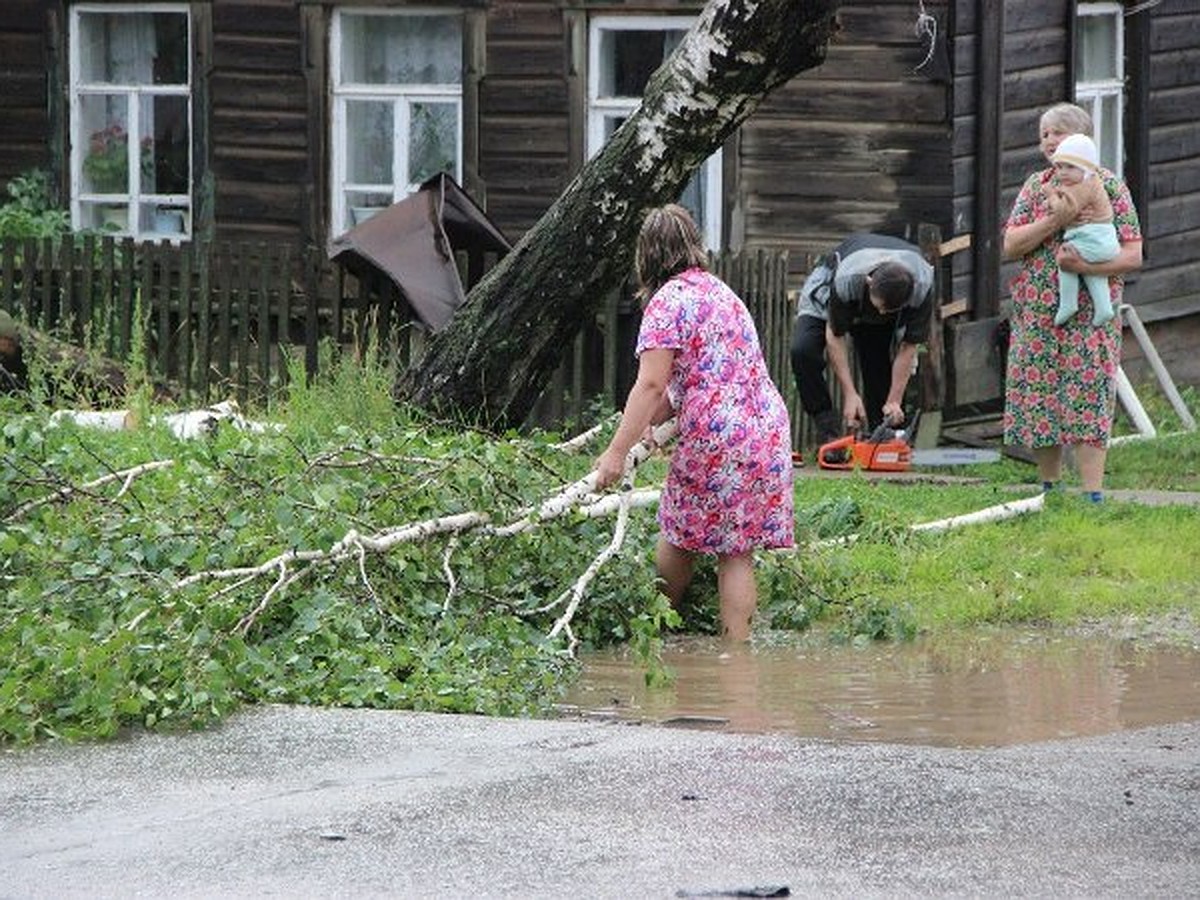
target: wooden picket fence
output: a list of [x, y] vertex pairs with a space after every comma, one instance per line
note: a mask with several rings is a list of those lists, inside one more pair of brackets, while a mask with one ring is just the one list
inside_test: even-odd
[[[149, 243], [87, 235], [74, 240], [0, 240], [0, 307], [33, 327], [124, 362], [140, 346], [152, 377], [173, 386], [179, 402], [198, 404], [233, 397], [244, 403], [264, 402], [286, 386], [289, 360], [303, 360], [305, 372], [316, 374], [322, 341], [359, 351], [373, 341], [381, 354], [402, 367], [417, 358], [426, 334], [393, 282], [383, 277], [360, 279], [333, 264], [316, 248], [299, 256], [290, 247], [259, 243]], [[633, 351], [640, 314], [628, 291], [613, 291], [592, 322], [586, 324], [531, 417], [542, 425], [578, 424], [598, 398], [619, 407], [637, 371]], [[715, 256], [711, 267], [744, 299], [756, 321], [772, 378], [791, 405], [796, 402], [788, 356], [793, 308], [787, 292], [787, 252], [761, 251]], [[467, 288], [496, 262], [492, 256], [483, 261], [460, 258], [460, 271]], [[800, 425], [792, 409], [797, 439]]]

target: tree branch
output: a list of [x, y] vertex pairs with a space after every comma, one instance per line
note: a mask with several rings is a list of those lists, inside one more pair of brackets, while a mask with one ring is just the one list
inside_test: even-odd
[[4, 522], [12, 522], [31, 510], [43, 505], [67, 499], [76, 494], [86, 492], [114, 481], [122, 481], [122, 486], [116, 496], [119, 497], [126, 493], [134, 479], [145, 473], [173, 465], [175, 460], [166, 459], [149, 462], [118, 472], [113, 472], [89, 482], [76, 486], [65, 486], [44, 497], [28, 501], [18, 507], [5, 517]]
[[[442, 605], [445, 613], [458, 587], [448, 563], [456, 538], [464, 532], [479, 530], [489, 537], [507, 537], [526, 531], [538, 524], [560, 517], [577, 508], [584, 516], [597, 517], [617, 511], [618, 519], [613, 541], [576, 582], [572, 590], [544, 609], [549, 610], [568, 596], [573, 596], [572, 604], [550, 636], [566, 629], [587, 587], [599, 569], [619, 548], [623, 540], [630, 509], [657, 502], [659, 494], [657, 490], [627, 491], [598, 497], [594, 492], [595, 475], [594, 471], [512, 522], [500, 527], [491, 525], [488, 514], [471, 512], [433, 518], [365, 536], [353, 528], [327, 550], [287, 550], [257, 565], [198, 572], [178, 580], [171, 589], [179, 590], [207, 580], [237, 580], [217, 594], [221, 595], [273, 572], [278, 573], [274, 582], [255, 607], [240, 620], [234, 630], [244, 635], [275, 596], [318, 564], [335, 564], [356, 556], [362, 581], [378, 607], [379, 602], [366, 574], [365, 563], [366, 552], [385, 553], [402, 544], [424, 540], [440, 534], [450, 534], [452, 539], [443, 556], [443, 569], [450, 587]], [[631, 485], [634, 471], [661, 445], [672, 439], [677, 431], [677, 421], [672, 419], [652, 429], [651, 436], [631, 449], [626, 459], [626, 486]], [[295, 563], [307, 563], [303, 569], [291, 571]]]

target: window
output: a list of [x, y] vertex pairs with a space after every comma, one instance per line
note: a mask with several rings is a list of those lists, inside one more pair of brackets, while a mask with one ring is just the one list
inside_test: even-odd
[[[671, 17], [596, 17], [591, 21], [589, 38], [588, 115], [587, 153], [589, 157], [596, 154], [611, 136], [638, 106], [649, 78], [681, 41], [692, 22], [691, 18]], [[719, 250], [721, 242], [721, 154], [718, 150], [695, 174], [684, 190], [679, 202], [692, 212], [710, 249]]]
[[78, 229], [95, 229], [142, 238], [168, 237], [181, 240], [191, 232], [191, 34], [187, 7], [179, 4], [99, 5], [73, 6], [70, 31], [70, 85], [71, 205], [73, 226]]
[[427, 179], [445, 170], [462, 183], [462, 121], [463, 15], [438, 11], [420, 12], [338, 11], [333, 18], [331, 62], [333, 104], [332, 117], [332, 231], [338, 234], [413, 192]]
[[1117, 174], [1122, 174], [1124, 158], [1122, 127], [1124, 108], [1124, 83], [1123, 10], [1119, 3], [1079, 3], [1077, 9], [1077, 49], [1075, 62], [1076, 102], [1091, 113], [1094, 125], [1094, 136], [1103, 164]]

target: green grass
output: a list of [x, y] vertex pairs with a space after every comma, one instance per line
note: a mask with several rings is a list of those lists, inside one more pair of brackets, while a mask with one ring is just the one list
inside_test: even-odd
[[1045, 510], [997, 523], [967, 527], [940, 534], [912, 534], [890, 543], [863, 542], [811, 552], [810, 558], [821, 558], [820, 567], [854, 572], [854, 579], [843, 587], [845, 601], [856, 595], [881, 597], [910, 610], [916, 628], [925, 631], [985, 624], [1073, 624], [1083, 620], [1130, 615], [1150, 617], [1181, 611], [1200, 618], [1200, 569], [1194, 565], [1194, 548], [1200, 547], [1200, 509], [1192, 507], [1145, 507], [1110, 502], [1099, 507], [1068, 497], [1050, 502]]
[[[938, 534], [910, 533], [907, 526], [969, 512], [1033, 495], [1040, 485], [1035, 466], [1007, 458], [995, 464], [940, 470], [970, 483], [928, 484], [869, 479], [858, 473], [841, 478], [799, 477], [796, 501], [800, 509], [850, 503], [856, 508], [856, 542], [800, 551], [803, 584], [833, 612], [867, 601], [902, 609], [911, 630], [928, 632], [987, 624], [1041, 624], [1061, 626], [1130, 616], [1149, 619], [1180, 614], [1200, 626], [1200, 569], [1193, 560], [1200, 543], [1200, 506], [1187, 504], [1156, 506], [1108, 499], [1097, 506], [1079, 497], [1069, 455], [1063, 490], [1050, 495], [1042, 511], [995, 523], [969, 526]], [[1140, 393], [1162, 436], [1153, 439], [1119, 442], [1109, 450], [1105, 484], [1107, 490], [1200, 492], [1200, 432], [1180, 433], [1180, 421], [1161, 395], [1144, 388]], [[1189, 409], [1199, 407], [1194, 390], [1183, 391]], [[829, 536], [812, 532], [807, 539]]]

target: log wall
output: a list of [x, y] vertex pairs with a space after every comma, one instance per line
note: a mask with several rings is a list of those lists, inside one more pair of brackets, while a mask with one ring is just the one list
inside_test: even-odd
[[[1137, 306], [1143, 322], [1153, 322], [1196, 313], [1200, 306], [1200, 127], [1200, 18], [1194, 0], [1164, 0], [1150, 20], [1149, 51], [1148, 155], [1149, 185], [1143, 203], [1149, 230], [1146, 246], [1147, 264], [1130, 293], [1129, 300]], [[1195, 370], [1194, 346], [1178, 355], [1179, 365]], [[1173, 372], [1176, 364], [1168, 359], [1167, 365]]]
[[210, 111], [206, 124], [202, 115], [194, 116], [197, 125], [207, 125], [211, 184], [198, 180], [198, 188], [210, 201], [216, 236], [224, 240], [264, 240], [290, 243], [301, 249], [316, 236], [308, 233], [310, 205], [319, 187], [311, 164], [316, 148], [310, 146], [309, 101], [303, 54], [305, 45], [295, 0], [224, 0], [211, 6], [211, 35], [197, 35], [201, 44], [211, 41], [211, 68], [206, 79]]
[[480, 147], [480, 175], [486, 191], [489, 215], [510, 239], [515, 240], [535, 223], [561, 192], [582, 161], [582, 138], [573, 138], [571, 98], [576, 81], [572, 63], [568, 18], [562, 4], [553, 0], [501, 0], [488, 5], [486, 37], [486, 72], [480, 87], [479, 143]]
[[733, 234], [744, 233], [745, 247], [779, 244], [791, 249], [796, 280], [804, 274], [798, 268], [806, 256], [822, 254], [852, 231], [880, 231], [917, 241], [916, 222], [930, 222], [951, 234], [951, 146], [949, 141], [950, 61], [947, 50], [947, 4], [926, 2], [925, 7], [938, 21], [938, 36], [928, 60], [928, 45], [914, 33], [919, 5], [908, 2], [843, 3], [838, 14], [840, 30], [822, 66], [804, 73], [766, 99], [753, 118], [741, 128], [737, 185], [727, 201], [734, 206]]
[[48, 169], [52, 167], [52, 149], [57, 142], [49, 115], [50, 72], [54, 69], [48, 29], [48, 18], [43, 0], [5, 0], [0, 6], [0, 119], [3, 123], [3, 134], [0, 138], [0, 185], [31, 169]]

